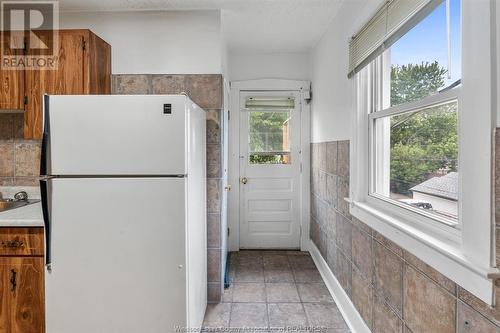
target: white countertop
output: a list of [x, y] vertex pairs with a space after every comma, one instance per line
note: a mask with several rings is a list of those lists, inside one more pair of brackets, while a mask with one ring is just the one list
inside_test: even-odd
[[[0, 213], [0, 227], [44, 227], [42, 212], [41, 203], [39, 202], [33, 204], [5, 211]], [[40, 199], [40, 191], [38, 186], [0, 186], [0, 197], [5, 198], [13, 198], [15, 193], [22, 191], [26, 191], [30, 199]]]
[[42, 203], [38, 202], [33, 204], [5, 211], [0, 213], [0, 227], [44, 227], [41, 204]]

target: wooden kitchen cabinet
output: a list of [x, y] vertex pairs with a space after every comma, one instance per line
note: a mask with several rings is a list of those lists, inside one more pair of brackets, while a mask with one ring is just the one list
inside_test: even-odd
[[43, 234], [43, 228], [0, 228], [0, 333], [43, 333], [45, 330], [44, 281]]
[[[26, 100], [24, 120], [24, 138], [29, 139], [41, 139], [43, 130], [43, 94], [111, 94], [111, 46], [94, 34], [89, 30], [59, 30], [59, 45], [57, 70], [25, 70], [25, 88]], [[39, 37], [50, 39], [53, 32], [46, 32]]]
[[[0, 109], [9, 110], [24, 110], [24, 71], [10, 70], [4, 68], [0, 65], [0, 82], [1, 86], [0, 93]], [[0, 63], [3, 64], [4, 58], [4, 54], [9, 55], [19, 55], [23, 53], [18, 50], [11, 49], [11, 39], [16, 38], [7, 32], [4, 32], [3, 38], [1, 40], [2, 45], [1, 46], [3, 51], [0, 55]]]
[[[89, 30], [58, 30], [57, 34], [59, 42], [57, 53], [57, 66], [55, 70], [41, 69], [6, 70], [0, 68], [0, 77], [2, 88], [0, 95], [0, 109], [19, 109], [24, 110], [24, 139], [41, 139], [43, 130], [43, 94], [111, 94], [111, 46]], [[37, 31], [37, 36], [47, 45], [51, 45], [54, 33], [50, 31]], [[9, 45], [9, 36], [7, 32], [2, 40], [3, 46]], [[37, 52], [31, 49], [28, 42], [25, 49], [30, 50], [30, 55], [36, 56]], [[43, 50], [38, 53], [43, 54]]]

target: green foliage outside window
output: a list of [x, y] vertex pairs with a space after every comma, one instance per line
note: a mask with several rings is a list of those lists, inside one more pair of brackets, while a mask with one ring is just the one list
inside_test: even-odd
[[[457, 102], [453, 102], [418, 111], [410, 114], [406, 113], [401, 115], [391, 117], [391, 162], [390, 166], [391, 180], [391, 192], [407, 195], [410, 193], [409, 189], [437, 174], [457, 171], [458, 140], [457, 125]], [[432, 63], [423, 63], [419, 65], [393, 66], [391, 72], [391, 104], [395, 105], [417, 100], [437, 92], [444, 84], [444, 77], [446, 70], [440, 67], [437, 62]]]
[[288, 125], [290, 115], [290, 111], [251, 111], [249, 115], [249, 143], [250, 153], [249, 162], [252, 164], [282, 164], [287, 162], [286, 156], [289, 156], [289, 147], [287, 143], [289, 139], [285, 130]]

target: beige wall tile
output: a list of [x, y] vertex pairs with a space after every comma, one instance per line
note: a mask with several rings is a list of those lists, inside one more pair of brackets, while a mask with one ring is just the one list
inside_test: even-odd
[[219, 303], [221, 298], [222, 288], [220, 282], [216, 282], [218, 283], [208, 283], [207, 292], [207, 299], [208, 303]]
[[8, 143], [2, 142], [4, 143], [0, 143], [0, 177], [14, 177], [14, 149], [15, 147], [13, 143]]
[[151, 94], [152, 91], [151, 86], [151, 75], [131, 74], [122, 74], [118, 75], [112, 75], [112, 94], [121, 94], [125, 95], [130, 94]]
[[478, 333], [500, 333], [500, 327], [496, 326], [476, 311], [471, 308], [467, 305], [459, 301], [457, 307], [458, 316], [457, 321], [457, 333], [467, 333], [471, 332]]
[[400, 314], [402, 310], [402, 282], [403, 260], [380, 244], [376, 242], [373, 243], [374, 259], [374, 284], [377, 292], [384, 297], [391, 306]]
[[404, 277], [404, 294], [405, 298], [404, 311], [404, 317], [407, 325], [413, 332], [430, 333], [440, 332], [441, 333], [455, 333], [456, 302], [454, 297], [427, 277], [410, 266], [406, 266]]
[[207, 109], [222, 109], [222, 75], [218, 74], [209, 74], [203, 75], [185, 75], [185, 89], [191, 99], [201, 107]]
[[425, 263], [415, 256], [407, 251], [404, 251], [404, 259], [411, 265], [427, 275], [427, 276], [454, 295], [456, 295], [456, 284], [445, 276], [434, 269], [430, 266]]
[[339, 282], [347, 294], [351, 296], [352, 277], [352, 273], [351, 262], [339, 251], [337, 251], [337, 262], [336, 260], [337, 273], [336, 277]]
[[360, 270], [360, 274], [362, 274], [363, 278], [367, 280], [371, 283], [373, 278], [373, 267], [372, 244], [372, 239], [370, 235], [361, 230], [357, 227], [352, 227], [352, 259], [355, 266]]
[[316, 170], [316, 172], [319, 168], [319, 144], [317, 143], [311, 143], [310, 153], [311, 159], [311, 170]]
[[38, 177], [16, 177], [15, 176], [13, 185], [16, 186], [39, 186], [40, 183]]
[[207, 246], [210, 248], [220, 248], [221, 231], [220, 214], [216, 213], [217, 214], [207, 214]]
[[352, 253], [352, 225], [347, 218], [341, 215], [338, 215], [338, 219], [336, 222], [337, 240], [337, 244], [339, 248], [346, 257], [350, 260]]
[[353, 225], [359, 228], [366, 233], [371, 236], [373, 233], [373, 231], [371, 227], [370, 227], [366, 224], [362, 222], [358, 219], [354, 217], [352, 217], [351, 221]]
[[390, 240], [381, 234], [374, 230], [373, 232], [373, 236], [375, 240], [382, 244], [390, 250], [396, 254], [401, 257], [403, 256], [403, 249], [395, 243]]
[[221, 196], [220, 181], [216, 179], [207, 179], [207, 209], [208, 213], [215, 213], [220, 212], [220, 200]]
[[333, 141], [335, 142], [330, 142], [326, 143], [326, 172], [333, 175], [337, 175], [338, 166], [337, 147], [337, 141]]
[[403, 329], [403, 324], [400, 318], [391, 309], [385, 302], [383, 298], [375, 295], [374, 299], [373, 324], [373, 333], [401, 333]]
[[349, 177], [349, 166], [350, 162], [349, 157], [350, 159], [349, 146], [349, 142], [348, 140], [346, 141], [339, 141], [338, 144], [338, 174], [343, 177]]
[[152, 76], [151, 82], [152, 86], [152, 94], [178, 94], [186, 92], [185, 81], [185, 75], [170, 75], [156, 74]]
[[0, 186], [10, 186], [14, 185], [14, 178], [8, 177], [0, 177]]
[[318, 181], [318, 193], [321, 200], [326, 201], [326, 187], [327, 185], [326, 174], [325, 172], [320, 170], [318, 176], [319, 176]]
[[220, 269], [221, 265], [220, 261], [221, 257], [221, 250], [219, 249], [208, 249], [207, 252], [207, 276], [208, 282], [217, 282], [221, 280], [221, 271]]
[[339, 214], [330, 206], [331, 207], [327, 207], [326, 226], [326, 234], [328, 241], [329, 242], [334, 243], [336, 239], [336, 221]]
[[355, 306], [363, 319], [369, 328], [372, 329], [373, 319], [373, 304], [374, 300], [373, 289], [370, 283], [364, 279], [361, 274], [357, 269], [353, 268], [352, 271], [352, 301]]
[[207, 178], [219, 178], [221, 175], [221, 146], [217, 144], [207, 144], [206, 150], [207, 156], [206, 162], [207, 164]]
[[349, 179], [347, 178], [339, 177], [338, 180], [338, 194], [337, 203], [336, 207], [343, 215], [349, 217], [347, 218], [351, 218], [351, 216], [349, 212], [349, 203], [344, 199], [350, 197], [349, 188]]
[[326, 260], [329, 267], [332, 271], [334, 275], [338, 275], [337, 264], [337, 248], [335, 242], [330, 240], [327, 245], [327, 255]]
[[29, 141], [21, 143], [15, 143], [15, 177], [38, 176], [39, 174], [39, 170], [41, 147], [41, 143], [36, 141]]
[[[496, 307], [494, 308], [485, 303], [475, 296], [466, 290], [459, 286], [458, 289], [458, 296], [460, 300], [467, 304], [497, 325], [500, 326], [500, 308]], [[500, 291], [499, 287], [495, 287], [495, 298], [500, 301]]]
[[318, 165], [319, 169], [325, 172], [326, 172], [326, 143], [319, 143], [318, 146]]

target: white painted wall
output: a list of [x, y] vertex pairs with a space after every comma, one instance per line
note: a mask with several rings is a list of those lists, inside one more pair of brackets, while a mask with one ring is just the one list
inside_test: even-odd
[[229, 76], [232, 81], [259, 79], [268, 78], [302, 80], [311, 80], [311, 58], [309, 53], [304, 52], [302, 53], [229, 53]]
[[355, 92], [354, 80], [347, 79], [348, 67], [348, 43], [351, 37], [360, 29], [382, 4], [383, 0], [357, 0], [353, 1], [345, 1], [337, 14], [332, 21], [328, 29], [313, 51], [312, 58], [312, 117], [311, 122], [312, 142], [350, 139], [351, 129], [351, 118], [354, 114], [355, 109]]
[[223, 51], [224, 47], [221, 40], [220, 11], [151, 11], [149, 12], [91, 12], [61, 13], [60, 20], [61, 29], [78, 28], [88, 28], [112, 45], [112, 68], [113, 74], [146, 74], [157, 73], [180, 74], [222, 74]]

